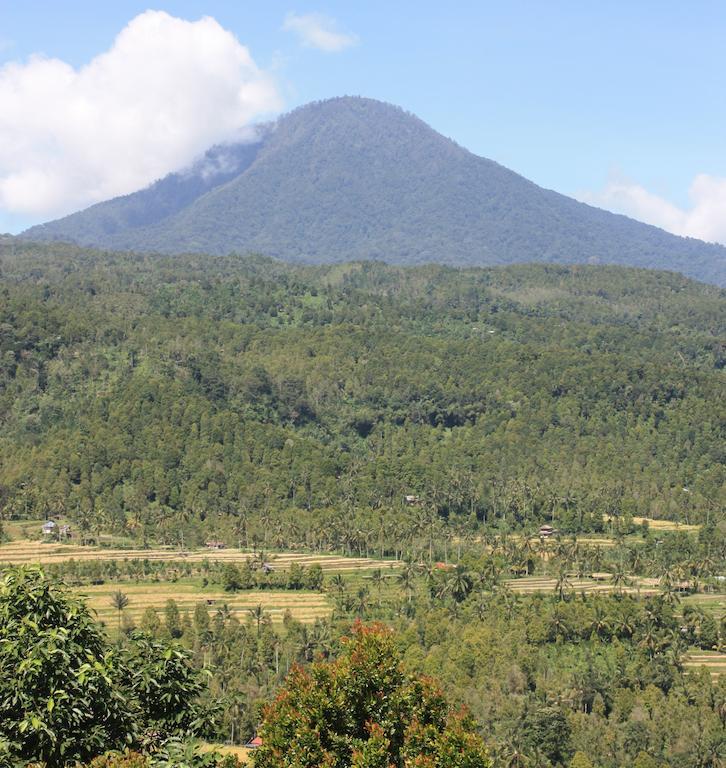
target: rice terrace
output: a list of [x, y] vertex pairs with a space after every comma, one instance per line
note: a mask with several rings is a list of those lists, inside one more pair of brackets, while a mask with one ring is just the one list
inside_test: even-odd
[[[0, 545], [0, 563], [17, 565], [27, 563], [51, 564], [72, 560], [80, 562], [97, 560], [110, 561], [146, 560], [152, 562], [186, 562], [198, 564], [207, 561], [215, 563], [243, 563], [254, 558], [254, 554], [232, 549], [202, 549], [187, 551], [166, 547], [153, 547], [146, 549], [116, 549], [112, 547], [80, 546], [47, 543], [29, 540], [21, 540]], [[285, 569], [294, 564], [303, 566], [318, 565], [325, 571], [353, 571], [363, 568], [389, 567], [392, 561], [382, 561], [370, 558], [343, 557], [332, 555], [317, 555], [285, 552], [274, 555], [274, 566]]]

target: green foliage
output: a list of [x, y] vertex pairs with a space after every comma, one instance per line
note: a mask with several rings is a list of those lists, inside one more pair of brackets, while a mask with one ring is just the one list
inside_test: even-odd
[[223, 756], [211, 751], [201, 751], [194, 742], [184, 742], [172, 737], [161, 748], [150, 754], [128, 751], [112, 753], [97, 757], [88, 764], [87, 768], [239, 768], [240, 764], [234, 756]]
[[254, 764], [260, 768], [335, 766], [355, 766], [359, 768], [386, 768], [390, 765], [418, 765], [433, 768], [456, 766], [463, 768], [487, 768], [491, 764], [481, 741], [473, 732], [472, 724], [465, 716], [453, 714], [440, 690], [428, 680], [404, 672], [392, 635], [381, 626], [356, 624], [338, 659], [331, 663], [318, 662], [305, 669], [295, 667], [275, 700], [266, 710], [260, 732], [264, 744], [254, 753]]
[[548, 706], [538, 707], [533, 711], [527, 714], [524, 732], [525, 743], [533, 751], [539, 751], [554, 764], [563, 763], [568, 756], [568, 746], [570, 742], [570, 727], [564, 712], [560, 708]]
[[110, 753], [94, 758], [90, 763], [88, 768], [150, 768], [150, 760], [148, 756], [135, 751], [125, 751], [121, 753]]
[[164, 643], [142, 633], [132, 633], [126, 661], [127, 676], [124, 685], [138, 708], [140, 720], [154, 741], [165, 741], [171, 737], [188, 736], [198, 734], [208, 727], [211, 713], [198, 706], [197, 699], [206, 687], [199, 673], [190, 665], [190, 654], [183, 647]]
[[224, 590], [230, 592], [236, 592], [243, 588], [244, 584], [240, 570], [234, 563], [226, 563], [224, 569], [222, 576], [222, 581]]
[[134, 737], [135, 724], [129, 713], [129, 702], [118, 686], [119, 660], [108, 648], [83, 603], [61, 587], [46, 580], [38, 568], [24, 568], [8, 572], [0, 584], [0, 737], [6, 740], [11, 754], [17, 758], [43, 761], [51, 768], [90, 757], [107, 749], [130, 742]]
[[[127, 541], [156, 541], [185, 549], [213, 538], [257, 552], [252, 564], [227, 570], [221, 562], [157, 562], [150, 558], [54, 564], [49, 571], [76, 584], [183, 579], [236, 589], [325, 589], [335, 607], [334, 619], [304, 626], [288, 617], [275, 626], [261, 605], [240, 620], [223, 605], [199, 604], [192, 619], [175, 605], [143, 614], [151, 664], [123, 632], [114, 652], [87, 617], [59, 587], [36, 585], [60, 626], [69, 619], [78, 639], [40, 622], [39, 635], [16, 611], [10, 644], [2, 652], [1, 706], [17, 697], [45, 724], [49, 695], [22, 663], [37, 656], [58, 676], [73, 674], [73, 665], [52, 666], [46, 655], [90, 650], [109, 680], [97, 673], [98, 710], [123, 700], [128, 733], [144, 733], [155, 748], [164, 734], [197, 730], [211, 700], [222, 708], [214, 740], [244, 741], [257, 727], [260, 702], [273, 697], [290, 666], [339, 657], [341, 628], [356, 616], [392, 623], [408, 669], [440, 679], [454, 701], [468, 704], [503, 765], [565, 763], [583, 752], [597, 768], [631, 766], [642, 753], [669, 768], [711, 768], [724, 759], [724, 684], [682, 667], [686, 647], [723, 648], [724, 620], [684, 594], [718, 587], [726, 556], [723, 423], [719, 418], [723, 389], [723, 292], [672, 275], [611, 268], [513, 267], [499, 270], [397, 269], [374, 263], [298, 268], [256, 258], [156, 257], [88, 252], [69, 246], [38, 247], [11, 241], [0, 245], [0, 519], [68, 519], [82, 541], [110, 531]], [[272, 548], [407, 558], [404, 568], [324, 578], [320, 568], [276, 568]], [[373, 767], [385, 759], [401, 734], [372, 726], [358, 731], [345, 759]], [[406, 732], [452, 765], [458, 739], [473, 739], [471, 727], [448, 718], [449, 728]], [[126, 740], [71, 723], [66, 754], [88, 757]], [[0, 755], [36, 755], [32, 721], [21, 738], [16, 726], [24, 711], [0, 719]], [[533, 571], [553, 578], [550, 594], [519, 596], [506, 586], [509, 576]], [[577, 574], [610, 571], [616, 595], [578, 594]], [[638, 515], [704, 524], [698, 535], [633, 524]], [[660, 595], [639, 599], [627, 593], [636, 575], [656, 578]], [[539, 544], [535, 533], [544, 521], [560, 529], [561, 536]], [[152, 677], [168, 692], [162, 713], [156, 707]], [[609, 534], [615, 546], [599, 547], [581, 533]], [[203, 692], [192, 668], [211, 674]], [[354, 710], [338, 711], [345, 729]], [[82, 702], [86, 687], [71, 679]]]
[[657, 760], [650, 755], [643, 751], [638, 754], [633, 764], [633, 768], [660, 768]]
[[168, 599], [164, 609], [164, 626], [168, 635], [172, 639], [178, 639], [182, 635], [181, 620], [181, 616], [177, 604], [173, 599]]
[[53, 239], [109, 248], [178, 253], [199, 252], [213, 253], [254, 252], [296, 261], [332, 262], [347, 259], [382, 259], [401, 264], [422, 264], [434, 261], [459, 265], [493, 265], [535, 260], [558, 263], [611, 263], [679, 270], [688, 275], [722, 284], [726, 283], [726, 251], [718, 245], [678, 237], [627, 218], [593, 208], [537, 186], [496, 163], [476, 157], [399, 108], [370, 99], [338, 98], [301, 107], [261, 132], [259, 143], [213, 149], [191, 172], [172, 174], [148, 189], [101, 204], [55, 222], [32, 228], [25, 236], [41, 240]]
[[578, 751], [573, 755], [572, 759], [569, 764], [569, 768], [594, 768], [593, 762], [589, 759], [585, 753]]
[[[66, 588], [47, 579], [39, 568], [10, 569], [0, 583], [0, 761], [37, 761], [54, 768], [93, 758], [107, 751], [142, 742], [152, 750], [159, 750], [170, 738], [189, 737], [208, 728], [214, 710], [199, 705], [198, 698], [205, 689], [204, 681], [190, 663], [189, 651], [135, 632], [122, 648], [112, 651], [81, 600], [71, 595]], [[125, 755], [120, 764], [134, 765], [135, 756]]]
[[[378, 264], [355, 264], [325, 268], [292, 267], [261, 259], [104, 255], [63, 246], [0, 245], [3, 299], [0, 303], [0, 517], [65, 516], [80, 540], [107, 531], [142, 541], [192, 546], [214, 537], [242, 547], [280, 547], [394, 555], [425, 548], [427, 559], [445, 559], [441, 525], [458, 535], [481, 526], [534, 529], [547, 520], [564, 532], [602, 531], [604, 513], [625, 521], [633, 515], [716, 523], [725, 480], [722, 425], [714, 416], [723, 390], [723, 293], [672, 275], [605, 268], [512, 267], [505, 270], [396, 269]], [[417, 495], [421, 505], [404, 505], [407, 494]]]

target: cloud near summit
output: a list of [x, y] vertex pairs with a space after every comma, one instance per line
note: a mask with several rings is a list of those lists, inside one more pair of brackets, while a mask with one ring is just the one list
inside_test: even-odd
[[598, 193], [584, 193], [579, 197], [585, 202], [659, 227], [674, 234], [726, 245], [726, 179], [705, 174], [698, 174], [689, 187], [690, 208], [680, 208], [666, 199], [627, 179], [613, 179]]
[[283, 29], [295, 33], [304, 46], [328, 52], [337, 52], [357, 44], [358, 40], [357, 36], [339, 31], [336, 20], [322, 14], [312, 13], [301, 15], [291, 12], [286, 15], [283, 25]]
[[8, 62], [0, 70], [0, 209], [40, 217], [59, 216], [102, 199], [131, 192], [187, 164], [212, 144], [251, 136], [251, 121], [283, 108], [274, 78], [256, 65], [248, 49], [210, 16], [191, 23], [162, 12], [148, 11], [134, 18], [118, 35], [111, 48], [78, 70], [62, 60], [35, 55], [26, 62]]

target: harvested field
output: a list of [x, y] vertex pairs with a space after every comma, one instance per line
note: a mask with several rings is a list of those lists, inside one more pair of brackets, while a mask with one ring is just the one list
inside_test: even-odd
[[[702, 527], [699, 525], [694, 525], [665, 520], [656, 519], [637, 516], [632, 518], [634, 524], [639, 526], [647, 521], [650, 531], [672, 531], [697, 532]], [[605, 522], [610, 522], [609, 516], [604, 516]]]
[[[505, 580], [505, 584], [514, 592], [520, 594], [530, 594], [540, 592], [554, 592], [557, 580], [553, 578], [537, 576]], [[577, 593], [582, 592], [591, 593], [611, 593], [616, 590], [608, 578], [604, 579], [582, 578], [572, 577], [569, 579], [570, 585], [567, 591]], [[658, 582], [654, 579], [638, 578], [640, 579], [631, 579], [631, 584], [622, 588], [624, 593], [645, 595], [658, 593]]]
[[720, 593], [700, 593], [689, 595], [683, 602], [684, 605], [689, 605], [700, 608], [713, 615], [716, 619], [720, 619], [726, 616], [726, 594]]
[[220, 590], [203, 590], [192, 584], [162, 582], [138, 584], [110, 584], [83, 587], [77, 591], [85, 597], [88, 606], [96, 612], [99, 619], [114, 627], [119, 614], [112, 604], [112, 595], [119, 589], [128, 597], [129, 603], [123, 613], [138, 623], [145, 610], [150, 607], [162, 612], [168, 600], [173, 598], [180, 611], [192, 611], [199, 602], [207, 603], [208, 611], [212, 612], [226, 605], [242, 622], [249, 616], [248, 611], [260, 605], [275, 623], [282, 620], [287, 609], [293, 617], [303, 622], [312, 622], [317, 618], [325, 618], [330, 615], [332, 608], [325, 595], [317, 592], [297, 591], [247, 590], [231, 594]]
[[587, 545], [599, 547], [614, 547], [615, 543], [614, 539], [600, 536], [594, 536], [590, 537], [586, 536], [582, 536], [578, 538], [578, 543], [581, 545]]
[[637, 525], [641, 525], [647, 521], [649, 528], [653, 531], [673, 531], [696, 532], [700, 530], [701, 526], [675, 522], [666, 520], [658, 520], [650, 518], [640, 517], [634, 517], [633, 522]]
[[713, 678], [726, 673], [726, 653], [711, 652], [698, 650], [687, 654], [684, 662], [684, 666], [689, 669], [698, 669], [703, 667], [707, 669]]
[[[255, 557], [252, 553], [233, 549], [212, 550], [204, 549], [183, 552], [172, 548], [134, 549], [120, 549], [20, 540], [0, 545], [0, 564], [12, 565], [30, 563], [49, 564], [73, 559], [78, 561], [97, 560], [129, 560], [136, 559], [153, 561], [200, 562], [205, 561], [242, 563]], [[326, 571], [354, 571], [359, 569], [384, 568], [397, 565], [396, 561], [384, 561], [361, 557], [348, 557], [332, 555], [283, 552], [279, 553], [270, 552], [267, 557], [275, 568], [286, 569], [294, 563], [304, 566], [318, 564]]]

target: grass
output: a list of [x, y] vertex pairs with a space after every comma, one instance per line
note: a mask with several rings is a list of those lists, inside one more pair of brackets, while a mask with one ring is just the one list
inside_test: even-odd
[[3, 521], [2, 525], [4, 533], [10, 540], [19, 539], [27, 539], [29, 536], [38, 534], [42, 526], [46, 521], [41, 519], [37, 520], [28, 520], [25, 519], [21, 520]]

